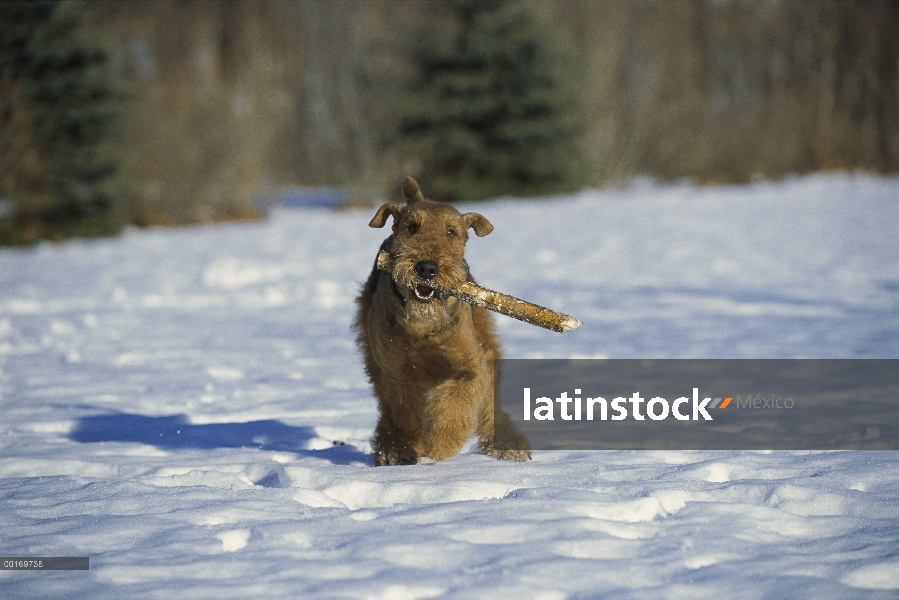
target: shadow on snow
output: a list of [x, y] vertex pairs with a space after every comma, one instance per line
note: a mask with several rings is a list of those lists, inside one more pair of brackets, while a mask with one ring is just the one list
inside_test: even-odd
[[319, 437], [311, 426], [291, 426], [276, 420], [264, 420], [241, 423], [190, 424], [185, 415], [178, 415], [154, 417], [136, 414], [112, 413], [81, 418], [69, 436], [74, 441], [84, 443], [111, 442], [131, 442], [152, 445], [163, 450], [238, 448], [255, 448], [268, 451], [284, 451], [310, 457], [323, 459], [335, 464], [346, 464], [371, 461], [369, 456], [354, 446], [336, 444], [332, 447], [320, 450], [307, 450], [308, 442]]

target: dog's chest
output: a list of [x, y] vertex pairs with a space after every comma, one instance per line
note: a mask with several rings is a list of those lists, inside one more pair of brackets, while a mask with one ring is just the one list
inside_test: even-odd
[[418, 335], [409, 332], [406, 324], [399, 319], [391, 326], [373, 330], [371, 344], [377, 362], [394, 377], [400, 379], [413, 378], [419, 380], [423, 378], [439, 381], [456, 375], [461, 371], [470, 371], [474, 364], [480, 364], [484, 359], [484, 350], [475, 338], [469, 314], [467, 320], [464, 316], [456, 319], [455, 326], [424, 335]]

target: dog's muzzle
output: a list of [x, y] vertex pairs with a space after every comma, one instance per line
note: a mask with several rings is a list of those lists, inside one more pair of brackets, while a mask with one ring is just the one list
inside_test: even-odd
[[[415, 271], [419, 278], [425, 281], [431, 280], [435, 278], [438, 272], [438, 265], [432, 261], [423, 260], [415, 264]], [[430, 302], [435, 297], [436, 289], [423, 284], [417, 284], [412, 287], [415, 298], [422, 302]]]

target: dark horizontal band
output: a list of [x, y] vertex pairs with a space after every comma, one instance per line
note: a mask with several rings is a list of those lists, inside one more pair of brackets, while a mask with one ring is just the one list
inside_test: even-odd
[[[615, 360], [611, 359], [567, 360], [505, 359], [496, 361], [496, 408], [503, 410], [535, 449], [630, 449], [808, 450], [899, 449], [899, 360], [828, 359], [758, 360]], [[500, 445], [516, 444], [495, 440]]]

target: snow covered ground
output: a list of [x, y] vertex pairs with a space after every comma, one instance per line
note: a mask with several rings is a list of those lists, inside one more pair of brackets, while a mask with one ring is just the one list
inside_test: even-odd
[[[265, 223], [129, 232], [120, 238], [0, 250], [0, 556], [90, 556], [91, 571], [0, 572], [2, 598], [517, 598], [899, 598], [899, 452], [539, 452], [526, 464], [499, 463], [468, 449], [450, 461], [405, 467], [371, 468], [367, 452], [377, 412], [350, 331], [355, 297], [385, 233], [365, 226], [373, 213], [280, 209]], [[636, 183], [628, 188], [524, 202], [501, 200], [472, 207], [494, 223], [494, 234], [469, 241], [468, 260], [481, 284], [574, 315], [586, 324], [565, 336], [496, 316], [508, 358], [568, 357], [749, 358], [899, 357], [899, 179], [836, 174], [722, 188]]]

